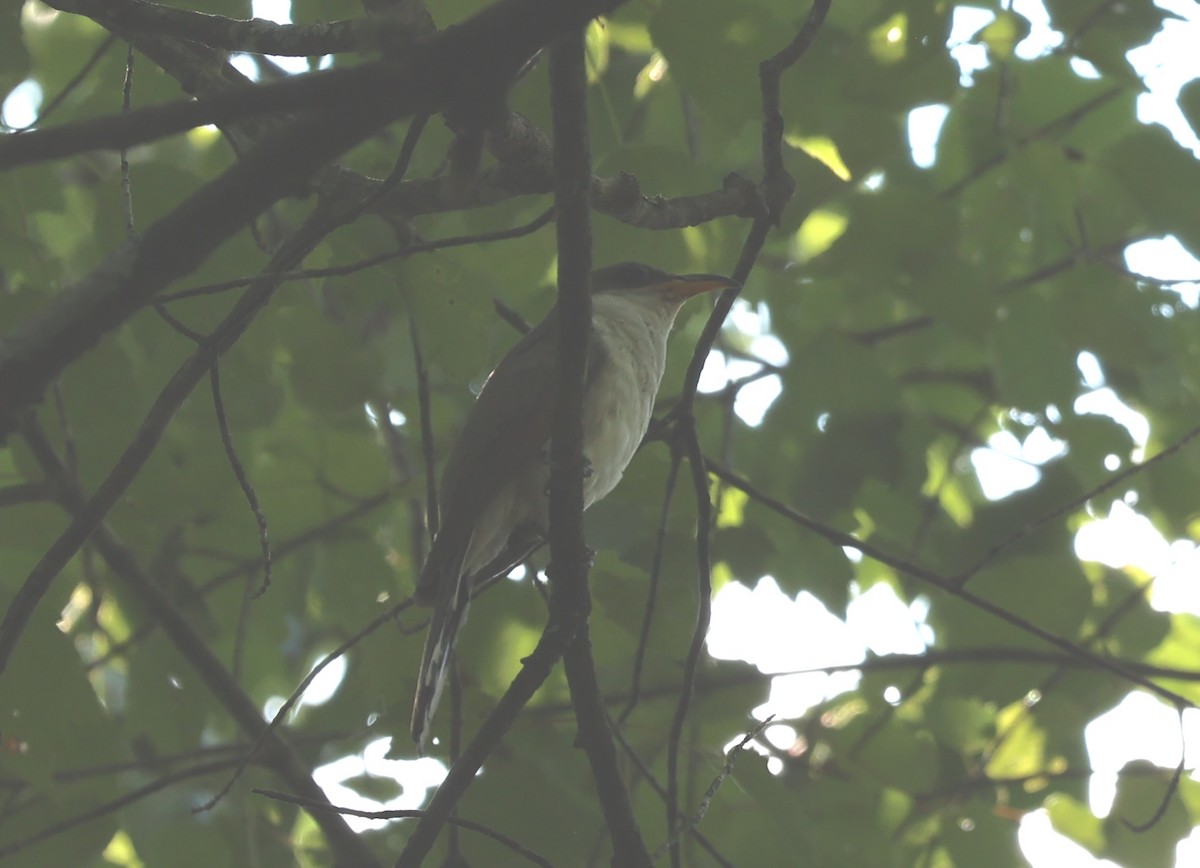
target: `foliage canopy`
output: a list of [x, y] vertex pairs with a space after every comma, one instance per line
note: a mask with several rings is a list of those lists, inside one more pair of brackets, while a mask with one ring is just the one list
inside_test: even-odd
[[[1200, 619], [1152, 607], [1153, 575], [1079, 560], [1073, 534], [1117, 503], [1133, 505], [1166, 539], [1193, 541], [1199, 489], [1200, 330], [1196, 305], [1177, 286], [1130, 272], [1123, 253], [1139, 240], [1172, 236], [1200, 255], [1200, 165], [1162, 128], [1137, 121], [1142, 84], [1126, 58], [1171, 16], [1149, 4], [1046, 0], [1058, 44], [1029, 57], [1030, 23], [1003, 3], [969, 40], [987, 60], [965, 71], [946, 41], [961, 6], [920, 0], [837, 2], [795, 67], [783, 73], [783, 165], [795, 184], [719, 338], [715, 360], [743, 363], [724, 387], [698, 397], [695, 420], [714, 508], [710, 553], [717, 590], [768, 575], [791, 597], [805, 591], [842, 617], [852, 596], [880, 585], [926, 607], [933, 639], [925, 654], [868, 656], [852, 689], [778, 722], [794, 728], [788, 750], [758, 736], [673, 857], [683, 864], [973, 866], [1015, 865], [1017, 820], [1045, 807], [1056, 829], [1098, 856], [1128, 866], [1172, 865], [1177, 842], [1200, 823], [1200, 789], [1188, 774], [1132, 763], [1123, 771], [1111, 816], [1088, 810], [1084, 727], [1135, 687], [1183, 710], [1200, 700]], [[357, 865], [355, 852], [390, 863], [402, 848], [412, 821], [384, 823], [341, 840], [320, 814], [251, 793], [251, 787], [317, 797], [307, 771], [320, 766], [332, 801], [354, 795], [418, 808], [418, 762], [405, 735], [422, 615], [402, 607], [425, 549], [426, 475], [421, 426], [444, 457], [478, 383], [514, 338], [513, 321], [536, 321], [553, 304], [549, 74], [544, 61], [523, 70], [503, 105], [480, 83], [416, 139], [411, 120], [380, 127], [155, 292], [165, 316], [147, 304], [63, 360], [40, 400], [0, 408], [15, 426], [0, 449], [0, 600], [12, 615], [28, 578], [60, 555], [52, 579], [0, 672], [0, 861], [13, 865]], [[26, 133], [0, 137], [0, 386], [55, 309], [89, 329], [105, 307], [87, 308], [85, 287], [122, 267], [114, 253], [232, 170], [296, 112], [285, 86], [329, 67], [362, 73], [383, 52], [399, 69], [415, 38], [475, 16], [486, 0], [363, 2], [371, 17], [339, 28], [303, 27], [364, 11], [349, 0], [292, 0], [292, 26], [256, 28], [163, 13], [137, 0], [0, 0], [0, 93], [42, 93], [40, 129], [121, 114], [127, 43], [134, 43], [130, 121], [146, 106], [195, 96], [206, 103], [277, 83], [276, 95], [224, 122], [146, 138], [120, 157], [80, 126], [73, 150], [60, 160], [4, 162]], [[731, 273], [754, 219], [779, 190], [764, 183], [760, 63], [791, 44], [809, 12], [782, 0], [656, 0], [622, 5], [586, 29], [596, 262], [642, 260], [670, 270]], [[680, 742], [671, 735], [697, 619], [697, 505], [674, 428], [656, 429], [623, 482], [587, 515], [593, 570], [592, 640], [636, 817], [650, 848], [669, 837], [662, 788], [673, 770], [681, 811], [690, 816], [723, 767], [723, 749], [753, 727], [773, 677], [742, 663], [701, 660]], [[502, 832], [558, 866], [602, 864], [608, 844], [561, 670], [524, 711], [458, 805], [462, 818]], [[463, 736], [469, 739], [537, 643], [547, 614], [530, 579], [501, 585], [476, 603], [460, 648]], [[344, 675], [329, 701], [299, 706], [223, 802], [201, 815], [191, 811], [224, 786], [253, 737], [318, 660], [354, 636]], [[1048, 436], [1062, 444], [1036, 467], [1036, 482], [996, 500], [985, 496], [972, 455], [998, 436], [1029, 445]], [[1144, 443], [1111, 416], [1085, 412], [1075, 403], [1100, 384], [1080, 378], [1079, 357], [1095, 358], [1106, 386], [1149, 423]], [[665, 419], [702, 331], [699, 304], [681, 316], [661, 397]], [[274, 268], [317, 270], [284, 281], [235, 331], [230, 310], [264, 284], [212, 287]], [[944, 106], [936, 160], [914, 165], [908, 124], [915, 108]], [[471, 865], [529, 864], [507, 847], [466, 829], [449, 844]], [[312, 131], [379, 111], [379, 94], [323, 105]], [[235, 464], [260, 505], [272, 549], [272, 584], [251, 600], [263, 580], [260, 533]], [[195, 335], [220, 334], [219, 402]], [[167, 224], [154, 243], [194, 245], [209, 224]], [[259, 55], [304, 40], [307, 73]], [[251, 17], [245, 0], [188, 4], [233, 20]], [[404, 180], [388, 190], [375, 182], [416, 142]], [[761, 423], [746, 421], [764, 382], [779, 384]], [[649, 639], [642, 639], [648, 575], [659, 564]], [[115, 497], [72, 544], [94, 496]], [[1180, 106], [1195, 125], [1200, 88], [1184, 89]], [[156, 425], [156, 438], [132, 463], [126, 451]]]

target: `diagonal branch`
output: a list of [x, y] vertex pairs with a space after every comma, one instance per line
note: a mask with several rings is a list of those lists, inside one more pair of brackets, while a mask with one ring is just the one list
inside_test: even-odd
[[[334, 811], [341, 815], [377, 819], [403, 819], [424, 817], [428, 811], [412, 809], [402, 809], [371, 811], [311, 802], [301, 797], [262, 789], [256, 789], [252, 792], [273, 800], [285, 802], [320, 811]], [[514, 839], [495, 829], [473, 821], [453, 817], [446, 820], [449, 824], [479, 833], [500, 843], [516, 854], [543, 868], [554, 868], [553, 864], [546, 859]]]
[[183, 781], [214, 774], [225, 771], [238, 762], [237, 757], [212, 760], [166, 773], [155, 779], [120, 795], [94, 805], [86, 810], [0, 846], [0, 860], [16, 855], [37, 844], [84, 824], [119, 811], [123, 808]]
[[[174, 415], [202, 378], [207, 375], [214, 359], [234, 343], [268, 302], [275, 288], [274, 282], [266, 280], [247, 291], [205, 343], [195, 349], [159, 394], [133, 438], [112, 470], [88, 500], [75, 511], [74, 519], [43, 555], [14, 596], [0, 626], [0, 676], [3, 672], [29, 618], [57, 575], [96, 530], [148, 460]], [[301, 260], [334, 226], [327, 210], [332, 205], [328, 202], [318, 208], [296, 234], [273, 258], [267, 270], [285, 270]]]
[[[696, 624], [685, 663], [682, 687], [668, 738], [667, 820], [672, 868], [681, 868], [681, 854], [678, 837], [680, 806], [678, 764], [684, 726], [691, 703], [697, 673], [711, 617], [712, 582], [710, 541], [712, 513], [705, 462], [699, 443], [694, 416], [694, 403], [702, 367], [741, 288], [736, 287], [722, 291], [698, 341], [686, 374], [681, 401], [674, 414], [679, 424], [679, 434], [688, 457], [697, 504], [697, 577], [699, 601]], [[782, 155], [783, 120], [781, 111], [780, 82], [783, 73], [798, 61], [812, 45], [823, 24], [831, 0], [815, 0], [803, 25], [785, 49], [762, 62], [759, 68], [762, 109], [763, 204], [747, 236], [732, 276], [739, 285], [745, 283], [770, 232], [794, 192], [794, 183], [785, 168]]]
[[[63, 291], [4, 342], [0, 359], [0, 439], [12, 431], [18, 410], [38, 400], [46, 385], [68, 365], [173, 280], [191, 271], [221, 244], [273, 202], [302, 188], [310, 176], [333, 158], [389, 122], [414, 113], [434, 113], [453, 104], [467, 108], [501, 97], [505, 86], [527, 58], [561, 32], [615, 7], [622, 0], [588, 0], [567, 4], [546, 0], [501, 0], [468, 21], [419, 42], [408, 59], [390, 69], [372, 63], [348, 72], [334, 88], [325, 86], [332, 78], [305, 77], [326, 87], [325, 99], [338, 98], [339, 105], [304, 116], [267, 135], [245, 158], [150, 227], [139, 242], [124, 245], [81, 282]], [[28, 150], [42, 132], [0, 139], [0, 166], [7, 152]], [[346, 92], [343, 80], [369, 86], [367, 91]], [[132, 112], [113, 121], [115, 126], [136, 119], [142, 113]], [[272, 87], [292, 86], [293, 80]]]
[[749, 481], [713, 459], [704, 458], [706, 469], [721, 480], [745, 492], [750, 498], [790, 521], [815, 533], [834, 545], [852, 548], [872, 559], [891, 567], [897, 571], [937, 588], [998, 619], [1088, 664], [1141, 687], [1178, 707], [1195, 707], [1193, 703], [1185, 697], [1158, 684], [1123, 661], [1097, 654], [1074, 642], [1045, 629], [997, 604], [962, 587], [956, 578], [943, 576], [918, 564], [893, 555], [851, 535], [821, 524], [768, 494]]
[[104, 18], [121, 28], [148, 34], [171, 36], [225, 50], [281, 56], [311, 56], [354, 51], [393, 50], [411, 45], [411, 29], [401, 22], [387, 18], [367, 18], [306, 24], [281, 24], [261, 19], [243, 20], [173, 8], [140, 0], [48, 0], [48, 5], [63, 11]]
[[[263, 740], [262, 761], [292, 787], [310, 799], [326, 802], [325, 796], [298, 755], [279, 733], [271, 731], [254, 702], [241, 688], [213, 651], [138, 561], [133, 551], [118, 538], [100, 516], [96, 521], [92, 538], [96, 548], [112, 570], [164, 629], [167, 636], [248, 738]], [[94, 499], [89, 501], [68, 474], [37, 425], [31, 421], [23, 427], [29, 443], [43, 469], [58, 481], [64, 506], [76, 517], [73, 526], [95, 515]], [[313, 819], [321, 828], [339, 863], [368, 867], [380, 864], [366, 843], [354, 833], [339, 815], [314, 812]]]

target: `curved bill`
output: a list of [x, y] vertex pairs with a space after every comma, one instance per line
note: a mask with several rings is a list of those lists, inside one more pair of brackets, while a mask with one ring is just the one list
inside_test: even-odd
[[660, 284], [661, 289], [674, 300], [682, 301], [699, 294], [716, 290], [741, 287], [739, 283], [725, 276], [713, 274], [685, 274], [675, 276], [671, 279]]

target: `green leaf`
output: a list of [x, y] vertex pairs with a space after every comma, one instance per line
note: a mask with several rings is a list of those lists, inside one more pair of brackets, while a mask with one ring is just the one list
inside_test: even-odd
[[1046, 307], [1035, 295], [1021, 295], [998, 309], [998, 320], [990, 335], [989, 346], [992, 367], [1000, 397], [1007, 405], [1030, 410], [1038, 410], [1048, 405], [1069, 406], [1079, 390], [1075, 354], [1061, 339], [1047, 314]]
[[[465, 383], [490, 369], [503, 353], [491, 353], [482, 335], [486, 324], [494, 321], [491, 298], [495, 289], [486, 281], [475, 281], [472, 275], [456, 267], [454, 262], [441, 259], [415, 257], [404, 263], [399, 277], [400, 291], [406, 293], [422, 335], [422, 348], [427, 365], [435, 365], [457, 382]], [[510, 332], [504, 337], [508, 345], [516, 343]]]
[[757, 101], [744, 99], [745, 94], [757, 92], [758, 63], [787, 44], [788, 31], [760, 5], [740, 0], [665, 0], [651, 21], [650, 31], [655, 44], [666, 58], [674, 77], [705, 109], [711, 121], [734, 131], [744, 123], [759, 116]]
[[1141, 205], [1148, 230], [1163, 234], [1176, 234], [1182, 242], [1194, 252], [1200, 252], [1200, 227], [1195, 219], [1195, 209], [1200, 193], [1200, 163], [1177, 144], [1166, 130], [1160, 127], [1143, 127], [1124, 138], [1104, 155], [1104, 164], [1119, 180], [1133, 199]]
[[935, 735], [940, 743], [960, 751], [965, 754], [971, 754], [981, 749], [989, 738], [993, 737], [995, 732], [995, 708], [976, 699], [947, 696], [941, 691], [924, 707], [924, 722]]
[[1193, 79], [1182, 86], [1178, 98], [1178, 104], [1194, 133], [1200, 134], [1200, 80]]
[[[313, 412], [344, 415], [361, 409], [366, 402], [378, 394], [380, 359], [378, 346], [363, 341], [363, 337], [352, 324], [342, 322], [313, 305], [298, 305], [284, 312], [281, 318], [283, 329], [283, 346], [288, 358], [287, 370], [289, 383], [300, 401]], [[342, 364], [330, 366], [329, 358], [341, 359]]]
[[1017, 825], [1011, 818], [1000, 815], [990, 799], [976, 797], [967, 801], [964, 805], [945, 816], [942, 825], [942, 841], [955, 866], [970, 866], [1002, 868], [1012, 864], [1010, 855], [1012, 844], [1017, 832]]
[[[1091, 598], [1090, 586], [1075, 560], [1065, 556], [1018, 556], [999, 562], [972, 578], [967, 586], [970, 591], [1023, 621], [1062, 637], [1073, 638], [1081, 626]], [[937, 608], [941, 615], [935, 628], [941, 641], [951, 648], [990, 647], [1045, 648], [1044, 643], [1021, 628], [963, 601], [949, 600]], [[950, 667], [942, 676], [946, 684], [964, 693], [1006, 704], [1022, 696], [1038, 683], [1039, 676], [1048, 673], [1050, 667], [1015, 664], [1007, 667], [990, 667], [987, 679], [981, 679], [968, 668]]]
[[[735, 769], [734, 778], [754, 801], [757, 814], [774, 821], [768, 826], [747, 814], [748, 825], [744, 834], [770, 835], [763, 843], [771, 848], [765, 852], [784, 852], [777, 848], [790, 847], [791, 854], [776, 864], [785, 864], [789, 861], [816, 864], [842, 864], [887, 865], [890, 845], [880, 820], [885, 809], [881, 791], [862, 782], [823, 778], [817, 783], [799, 778], [782, 779], [768, 774], [762, 762], [745, 755]], [[807, 822], [800, 824], [793, 821], [796, 816], [806, 816]]]
[[29, 56], [22, 38], [20, 20], [24, 0], [5, 0], [0, 5], [0, 45], [0, 94], [5, 95], [25, 78], [28, 70]]
[[[38, 797], [28, 803], [19, 823], [6, 823], [0, 835], [0, 848], [86, 811], [89, 806], [114, 795], [112, 783], [94, 778], [70, 784], [60, 776], [63, 772], [104, 765], [126, 758], [118, 745], [116, 727], [100, 705], [69, 637], [60, 632], [50, 621], [39, 616], [25, 630], [4, 674], [4, 690], [0, 692], [0, 720], [3, 724], [1, 749], [6, 775], [26, 780]], [[23, 868], [47, 864], [46, 859], [67, 859], [66, 864], [84, 864], [97, 856], [118, 826], [112, 815], [53, 836], [49, 844], [32, 845], [12, 861]]]
[[[1143, 760], [1125, 765], [1119, 776], [1116, 797], [1109, 816], [1103, 825], [1107, 845], [1100, 855], [1123, 864], [1135, 864], [1149, 868], [1169, 868], [1175, 864], [1175, 852], [1180, 839], [1192, 832], [1192, 823], [1180, 798], [1169, 791], [1170, 770], [1156, 769]], [[1142, 825], [1154, 819], [1150, 828], [1131, 829], [1127, 824]]]
[[1047, 769], [1046, 742], [1046, 733], [1023, 703], [1015, 703], [999, 711], [997, 718], [997, 735], [1000, 743], [987, 760], [986, 774], [991, 779], [1026, 778]]
[[714, 560], [727, 562], [735, 574], [749, 580], [754, 580], [771, 571], [775, 550], [770, 538], [762, 529], [748, 525], [738, 527], [726, 528], [718, 532], [714, 541], [713, 554]]
[[1088, 849], [1093, 854], [1101, 853], [1105, 847], [1105, 840], [1102, 821], [1095, 817], [1087, 806], [1068, 796], [1055, 793], [1046, 799], [1045, 806], [1053, 827], [1056, 831]]

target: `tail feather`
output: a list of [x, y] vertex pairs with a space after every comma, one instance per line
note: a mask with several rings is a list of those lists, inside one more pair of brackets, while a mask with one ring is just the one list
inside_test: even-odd
[[473, 574], [467, 574], [464, 558], [472, 540], [469, 534], [466, 540], [453, 540], [440, 534], [420, 575], [415, 596], [418, 602], [434, 606], [424, 648], [411, 719], [411, 735], [420, 752], [424, 751], [433, 718], [436, 712], [459, 633], [466, 621], [471, 598], [523, 561], [544, 542], [543, 533], [534, 525], [522, 525], [512, 533], [504, 549], [493, 560]]
[[423, 753], [433, 717], [437, 708], [460, 630], [466, 620], [471, 596], [469, 582], [460, 570], [454, 595], [435, 608], [427, 634], [418, 680], [411, 721], [411, 735], [419, 750]]
[[455, 534], [453, 529], [466, 527], [464, 522], [446, 522], [437, 536], [419, 577], [413, 598], [421, 605], [434, 605], [419, 672], [411, 722], [411, 733], [419, 751], [423, 751], [432, 719], [435, 713], [459, 631], [465, 622], [470, 599], [469, 577], [465, 575], [464, 562], [473, 534], [469, 529], [464, 533]]

